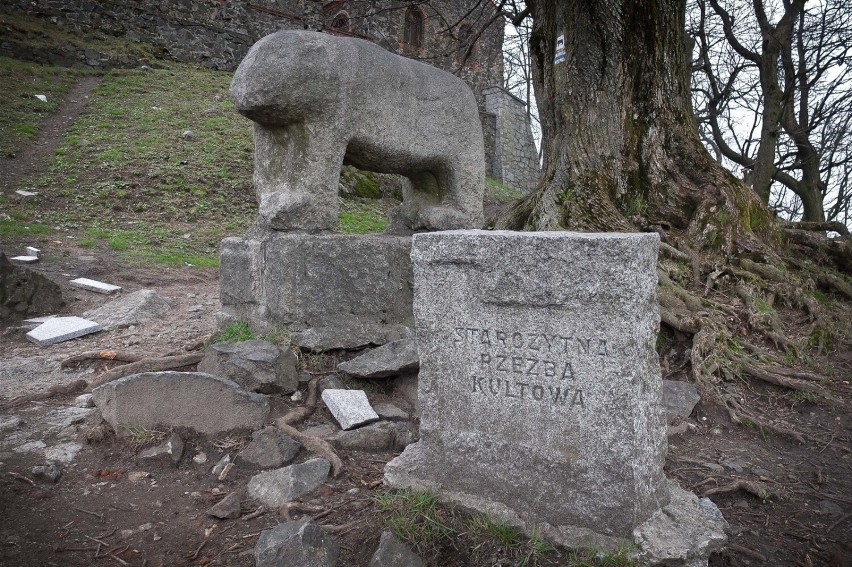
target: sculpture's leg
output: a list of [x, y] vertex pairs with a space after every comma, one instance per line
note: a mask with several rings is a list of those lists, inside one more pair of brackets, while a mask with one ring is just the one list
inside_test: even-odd
[[335, 230], [338, 216], [338, 181], [346, 144], [325, 127], [308, 124], [295, 124], [282, 127], [270, 127], [254, 123], [255, 159], [254, 182], [259, 204], [259, 222], [275, 230], [303, 230], [310, 231]]
[[484, 187], [484, 174], [478, 178], [475, 172], [471, 173], [461, 169], [459, 164], [437, 171], [436, 175], [426, 174], [412, 177], [413, 191], [404, 197], [409, 203], [406, 207], [412, 228], [416, 230], [445, 230], [469, 228], [481, 228], [483, 223], [482, 203]]

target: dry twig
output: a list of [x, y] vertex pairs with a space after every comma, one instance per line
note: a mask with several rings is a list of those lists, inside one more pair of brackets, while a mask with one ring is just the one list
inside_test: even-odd
[[87, 386], [87, 382], [81, 379], [67, 384], [61, 384], [55, 385], [41, 392], [24, 396], [20, 396], [12, 399], [8, 402], [0, 407], [7, 409], [17, 407], [33, 401], [44, 401], [54, 396], [82, 392]]

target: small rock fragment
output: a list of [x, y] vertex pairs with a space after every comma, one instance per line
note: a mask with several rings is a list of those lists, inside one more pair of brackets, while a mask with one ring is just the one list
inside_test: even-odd
[[69, 282], [69, 285], [76, 288], [83, 289], [103, 294], [113, 294], [123, 289], [119, 286], [85, 278], [77, 278]]
[[10, 260], [16, 262], [24, 264], [31, 264], [39, 262], [39, 257], [31, 255], [21, 255], [19, 256], [15, 256], [10, 258]]
[[55, 317], [48, 320], [26, 334], [26, 338], [32, 342], [40, 346], [47, 346], [69, 340], [100, 331], [101, 329], [100, 325], [95, 322], [79, 317]]
[[381, 536], [379, 545], [370, 562], [368, 567], [423, 567], [426, 563], [418, 556], [406, 545], [402, 542], [390, 531], [384, 531]]
[[371, 350], [351, 360], [338, 364], [338, 369], [350, 375], [362, 378], [382, 378], [416, 371], [419, 367], [419, 357], [415, 338], [408, 338], [391, 342]]
[[56, 483], [59, 479], [62, 473], [60, 469], [55, 464], [49, 463], [50, 464], [36, 466], [32, 468], [32, 473], [34, 477], [46, 480], [52, 483]]
[[224, 470], [225, 466], [231, 463], [231, 458], [230, 454], [226, 454], [215, 464], [211, 470], [211, 474], [218, 477], [222, 472]]
[[327, 389], [322, 392], [322, 398], [329, 410], [340, 425], [342, 429], [347, 430], [378, 420], [379, 417], [370, 405], [365, 392], [361, 390], [351, 390]]
[[279, 567], [283, 565], [292, 565], [302, 567], [333, 567], [337, 562], [339, 554], [339, 547], [332, 537], [320, 527], [305, 520], [282, 523], [272, 529], [262, 531], [257, 541], [254, 554], [256, 567]]
[[207, 514], [214, 517], [222, 519], [235, 519], [241, 516], [241, 496], [239, 492], [232, 492], [219, 502], [206, 511]]
[[164, 443], [156, 447], [152, 447], [144, 450], [139, 454], [139, 458], [146, 459], [155, 459], [168, 456], [174, 464], [178, 463], [182, 456], [184, 448], [184, 442], [178, 434], [173, 432]]
[[313, 491], [321, 485], [327, 477], [330, 469], [330, 462], [324, 459], [312, 459], [306, 462], [258, 474], [251, 478], [248, 484], [248, 495], [271, 509], [276, 509], [282, 504]]
[[88, 393], [77, 396], [74, 401], [74, 406], [80, 408], [94, 408], [94, 403], [92, 395], [93, 394]]
[[194, 455], [192, 460], [197, 464], [205, 464], [207, 461], [207, 457], [206, 453], [202, 452], [198, 452], [195, 456]]
[[380, 418], [385, 420], [400, 421], [408, 420], [410, 415], [392, 403], [378, 403], [373, 405], [374, 411], [378, 414]]
[[252, 434], [252, 441], [237, 455], [235, 459], [260, 468], [279, 468], [292, 462], [301, 448], [301, 444], [294, 440], [277, 428], [269, 426], [257, 431]]

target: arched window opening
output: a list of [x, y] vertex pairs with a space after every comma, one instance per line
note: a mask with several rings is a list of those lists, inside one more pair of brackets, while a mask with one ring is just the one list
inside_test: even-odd
[[350, 31], [350, 20], [349, 15], [345, 11], [341, 11], [335, 15], [331, 23], [331, 29], [338, 30], [348, 32]]
[[411, 47], [418, 49], [422, 48], [424, 20], [423, 13], [417, 8], [409, 7], [406, 12], [405, 17], [404, 35], [403, 39], [404, 43]]

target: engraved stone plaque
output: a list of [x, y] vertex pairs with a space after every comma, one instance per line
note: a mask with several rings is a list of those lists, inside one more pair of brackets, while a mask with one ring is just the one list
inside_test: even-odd
[[670, 500], [663, 468], [666, 444], [660, 369], [654, 346], [659, 325], [656, 266], [659, 237], [655, 234], [585, 234], [562, 232], [530, 233], [468, 230], [415, 234], [412, 249], [415, 282], [414, 310], [420, 360], [419, 397], [422, 412], [421, 439], [386, 467], [385, 479], [391, 486], [436, 489], [442, 498], [487, 512], [563, 543], [610, 546], [631, 536], [631, 532]]

